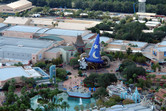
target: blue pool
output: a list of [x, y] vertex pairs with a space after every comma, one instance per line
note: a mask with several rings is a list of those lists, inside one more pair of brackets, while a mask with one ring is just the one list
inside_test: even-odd
[[[63, 98], [63, 101], [69, 102], [68, 103], [70, 107], [70, 108], [66, 110], [68, 111], [75, 111], [74, 108], [77, 104], [79, 107], [80, 99], [81, 98], [77, 98], [69, 97], [66, 93], [62, 93], [58, 95], [58, 98]], [[40, 96], [36, 96], [32, 98], [31, 99], [31, 108], [34, 109], [39, 108], [37, 107], [44, 109], [41, 105], [37, 103], [37, 99], [41, 97]], [[95, 99], [93, 98], [89, 99], [82, 99], [82, 104], [84, 105], [84, 109], [86, 109], [86, 105], [89, 104], [90, 106], [90, 103], [95, 103]]]

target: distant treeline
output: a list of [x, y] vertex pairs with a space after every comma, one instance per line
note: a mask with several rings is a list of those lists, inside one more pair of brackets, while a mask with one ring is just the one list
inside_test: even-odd
[[[116, 12], [133, 13], [133, 4], [138, 2], [138, 0], [29, 0], [34, 4], [32, 5], [41, 6], [48, 6], [52, 8], [62, 7], [71, 8], [83, 9], [96, 10], [107, 11]], [[151, 12], [163, 15], [166, 15], [166, 0], [147, 0], [146, 5], [147, 3], [146, 8], [147, 12]], [[2, 4], [3, 3], [7, 3], [12, 2], [17, 0], [0, 0]], [[138, 4], [136, 4], [136, 11], [138, 8]]]

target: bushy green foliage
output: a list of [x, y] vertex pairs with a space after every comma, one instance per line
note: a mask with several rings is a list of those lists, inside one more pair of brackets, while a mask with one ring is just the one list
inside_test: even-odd
[[20, 62], [16, 63], [18, 64], [14, 64], [14, 66], [22, 66], [24, 65]]
[[129, 104], [133, 104], [134, 102], [134, 101], [129, 99], [125, 99], [124, 101], [123, 99], [123, 103], [124, 105]]
[[65, 69], [61, 68], [57, 68], [56, 71], [56, 77], [60, 78], [61, 80], [65, 80], [67, 76], [67, 73]]
[[70, 62], [69, 64], [74, 67], [75, 65], [79, 65], [78, 58], [72, 58], [71, 57]]
[[[39, 6], [43, 6], [41, 7], [48, 6], [52, 8], [58, 7], [62, 7], [73, 8], [80, 9], [99, 10], [103, 11], [118, 12], [133, 13], [133, 3], [135, 3], [139, 1], [137, 0], [104, 0], [29, 0], [34, 4], [32, 5]], [[164, 0], [147, 0], [146, 3], [147, 3], [146, 7], [146, 11], [149, 12], [158, 13], [156, 14], [166, 15], [166, 5], [165, 7], [166, 1]], [[1, 3], [9, 3], [18, 0], [0, 0]], [[136, 5], [136, 10], [138, 9], [138, 5]]]
[[133, 74], [136, 74], [137, 76], [141, 75], [145, 76], [146, 72], [144, 68], [140, 67], [137, 67], [135, 63], [131, 60], [124, 60], [120, 66], [119, 72], [120, 71], [122, 75], [127, 75], [125, 76], [128, 82], [130, 79], [130, 82], [133, 82], [134, 79]]
[[90, 74], [90, 76], [86, 77], [83, 82], [85, 82], [83, 83], [87, 85], [87, 87], [95, 87], [96, 86], [105, 87], [105, 88], [113, 82], [116, 82], [117, 80], [115, 74], [106, 73], [102, 74], [101, 74], [94, 73]]
[[119, 96], [113, 95], [108, 101], [104, 102], [104, 106], [109, 107], [110, 107], [122, 101], [122, 100]]
[[33, 65], [36, 67], [45, 68], [46, 66], [45, 62], [41, 61], [42, 62], [38, 62]]

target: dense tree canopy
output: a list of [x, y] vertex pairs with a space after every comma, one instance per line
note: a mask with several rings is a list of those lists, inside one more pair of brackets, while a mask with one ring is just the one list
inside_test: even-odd
[[99, 86], [102, 87], [106, 88], [106, 87], [112, 83], [117, 81], [117, 79], [115, 75], [115, 74], [106, 73], [102, 74], [92, 73], [92, 75], [91, 73], [89, 77], [88, 75], [87, 79], [86, 77], [83, 82], [85, 83], [83, 84], [85, 84], [89, 87]]
[[[75, 8], [80, 9], [84, 9], [89, 8], [91, 10], [98, 10], [105, 11], [118, 12], [133, 13], [133, 3], [137, 3], [139, 1], [137, 0], [29, 0], [34, 4], [32, 5], [41, 6], [48, 6], [52, 8], [59, 7]], [[147, 3], [146, 8], [147, 12], [152, 12], [160, 14], [166, 15], [166, 1], [164, 0], [147, 0]], [[5, 3], [9, 3], [18, 0], [0, 0], [0, 2]], [[136, 11], [138, 8], [138, 4], [136, 4]]]
[[145, 76], [146, 72], [144, 68], [140, 67], [137, 67], [135, 63], [131, 60], [124, 60], [120, 66], [120, 69], [119, 70], [124, 77], [124, 78], [128, 79], [126, 80], [131, 82], [132, 81], [133, 83], [134, 76], [132, 75], [136, 74], [137, 76], [141, 76], [139, 75]]

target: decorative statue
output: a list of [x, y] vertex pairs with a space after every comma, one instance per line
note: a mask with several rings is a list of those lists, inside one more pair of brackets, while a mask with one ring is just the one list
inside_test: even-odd
[[85, 60], [85, 58], [82, 58], [78, 60], [78, 61], [80, 65], [80, 69], [86, 69], [86, 68], [88, 65]]

